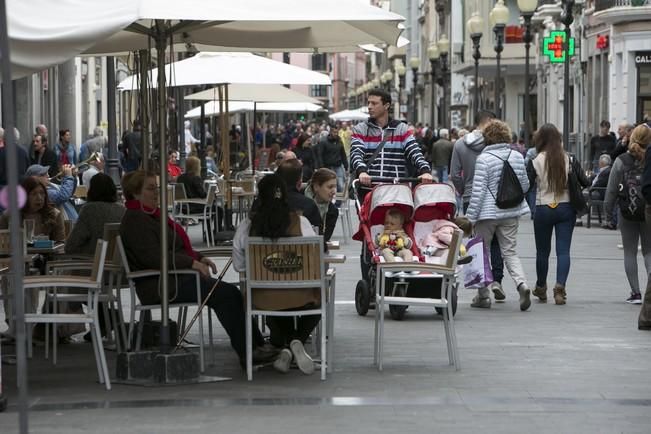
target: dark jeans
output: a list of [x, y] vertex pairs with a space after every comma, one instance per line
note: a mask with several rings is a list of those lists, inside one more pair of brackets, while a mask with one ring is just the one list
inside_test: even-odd
[[[214, 310], [220, 322], [226, 331], [231, 341], [231, 345], [241, 360], [245, 360], [246, 354], [245, 313], [242, 295], [238, 288], [228, 283], [220, 282], [208, 301], [207, 305]], [[195, 277], [189, 275], [179, 276], [177, 295], [172, 303], [191, 302], [196, 301]], [[201, 295], [204, 300], [217, 280], [211, 278], [200, 277]], [[258, 328], [253, 326], [253, 341], [254, 347], [264, 345], [264, 340]]]
[[[498, 236], [494, 236], [490, 244], [491, 265], [491, 269], [493, 276], [493, 280], [501, 284], [503, 279], [504, 273], [504, 264], [499, 243], [497, 237]], [[463, 202], [463, 209], [465, 215], [470, 202]]]
[[278, 317], [268, 316], [266, 322], [270, 330], [270, 342], [277, 347], [287, 347], [292, 340], [297, 339], [304, 343], [318, 324], [320, 320], [320, 315], [308, 315], [297, 317]]
[[551, 251], [551, 247], [552, 233], [555, 232], [555, 238], [557, 262], [557, 266], [556, 283], [565, 286], [569, 274], [570, 266], [570, 254], [571, 240], [576, 218], [576, 213], [569, 203], [564, 202], [559, 204], [557, 208], [551, 208], [546, 205], [541, 205], [537, 206], [534, 218], [534, 227], [536, 247], [536, 269], [537, 277], [536, 286], [542, 286], [546, 284], [549, 267], [549, 258]]

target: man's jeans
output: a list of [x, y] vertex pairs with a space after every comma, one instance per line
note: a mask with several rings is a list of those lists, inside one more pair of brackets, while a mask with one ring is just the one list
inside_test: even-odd
[[[490, 245], [491, 263], [491, 269], [493, 276], [495, 282], [501, 283], [503, 279], [504, 271], [504, 264], [498, 238], [495, 234], [492, 238]], [[464, 213], [466, 212], [470, 202], [464, 202], [463, 207]]]
[[439, 182], [443, 183], [448, 181], [448, 167], [446, 166], [436, 166], [434, 169]]
[[343, 165], [339, 165], [341, 166], [332, 167], [328, 167], [328, 169], [333, 170], [335, 173], [337, 177], [337, 192], [342, 192], [344, 188], [345, 180], [345, 171]]

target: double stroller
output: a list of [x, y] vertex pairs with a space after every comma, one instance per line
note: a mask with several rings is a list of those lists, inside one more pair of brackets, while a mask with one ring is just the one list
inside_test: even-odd
[[[431, 232], [436, 221], [453, 219], [456, 212], [456, 198], [454, 188], [447, 184], [430, 183], [417, 185], [412, 191], [408, 183], [378, 184], [366, 195], [361, 203], [358, 189], [354, 189], [357, 210], [360, 222], [359, 229], [352, 239], [362, 241], [363, 247], [360, 259], [362, 278], [357, 284], [355, 294], [355, 304], [357, 312], [360, 316], [365, 316], [369, 309], [375, 308], [374, 304], [377, 273], [377, 264], [385, 261], [376, 243], [377, 236], [384, 230], [385, 215], [391, 209], [397, 209], [405, 216], [404, 231], [413, 241], [411, 248], [414, 261], [431, 262], [433, 258], [423, 254], [419, 246], [419, 241], [425, 238]], [[397, 272], [387, 277], [386, 288], [387, 295], [417, 297], [440, 297], [442, 278], [434, 274]], [[407, 306], [390, 306], [390, 315], [395, 320], [403, 320]], [[453, 314], [457, 312], [457, 287], [455, 286], [451, 299]], [[443, 313], [437, 308], [438, 314]]]

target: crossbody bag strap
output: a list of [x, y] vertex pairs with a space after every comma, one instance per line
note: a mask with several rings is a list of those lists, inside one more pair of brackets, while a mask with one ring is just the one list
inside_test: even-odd
[[[379, 154], [382, 150], [386, 143], [386, 140], [383, 139], [378, 146], [371, 156], [365, 163], [368, 169], [370, 166], [375, 160], [378, 156]], [[366, 135], [368, 138], [369, 132], [369, 128], [370, 130], [368, 123], [367, 124], [367, 130]]]

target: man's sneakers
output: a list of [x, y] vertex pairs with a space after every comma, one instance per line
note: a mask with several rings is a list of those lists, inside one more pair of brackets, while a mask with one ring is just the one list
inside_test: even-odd
[[490, 292], [488, 288], [479, 288], [476, 296], [472, 299], [471, 307], [478, 308], [490, 308], [491, 306]]
[[289, 371], [290, 367], [293, 357], [292, 352], [288, 349], [283, 349], [279, 354], [273, 364], [273, 368], [282, 373], [286, 373]]
[[642, 300], [641, 295], [640, 293], [636, 293], [632, 292], [628, 298], [626, 300], [627, 303], [632, 304], [642, 304]]
[[520, 296], [519, 300], [520, 304], [520, 310], [525, 311], [529, 309], [531, 305], [531, 290], [527, 286], [525, 282], [518, 284], [518, 292]]
[[504, 302], [505, 298], [506, 300], [506, 295], [504, 291], [500, 282], [495, 281], [489, 285], [489, 289], [493, 292], [495, 301], [499, 303], [500, 302]]
[[301, 341], [296, 339], [291, 341], [290, 345], [290, 349], [296, 363], [298, 367], [304, 374], [309, 375], [313, 374], [315, 370], [314, 362], [312, 359], [307, 353]]

